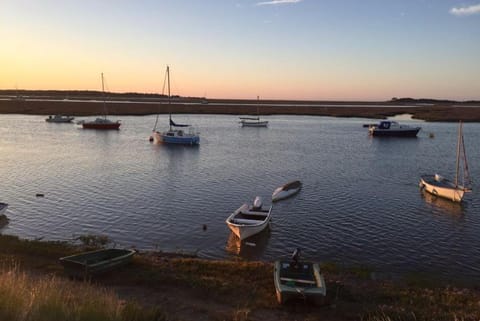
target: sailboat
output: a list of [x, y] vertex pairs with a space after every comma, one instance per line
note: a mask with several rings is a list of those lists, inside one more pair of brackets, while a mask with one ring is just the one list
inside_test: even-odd
[[[471, 185], [468, 173], [468, 167], [465, 149], [463, 133], [463, 125], [461, 121], [459, 124], [457, 146], [456, 169], [455, 181], [453, 182], [437, 174], [431, 175], [422, 175], [419, 185], [421, 189], [426, 191], [434, 195], [448, 199], [454, 202], [461, 202], [466, 192], [471, 192], [470, 184]], [[462, 162], [463, 164], [462, 169], [462, 173], [460, 173], [460, 167]], [[462, 184], [460, 185], [460, 179], [462, 179]]]
[[107, 118], [107, 110], [105, 97], [104, 82], [104, 76], [102, 72], [101, 74], [102, 86], [103, 104], [103, 108], [104, 114], [103, 118], [96, 118], [95, 120], [91, 121], [83, 121], [80, 123], [84, 129], [89, 129], [110, 130], [118, 130], [121, 124], [119, 121], [115, 121], [115, 122], [108, 119]]
[[[169, 117], [169, 130], [162, 132], [155, 130], [158, 122], [158, 113], [152, 135], [154, 142], [159, 143], [173, 144], [194, 145], [198, 145], [200, 142], [200, 138], [199, 133], [195, 133], [194, 129], [191, 125], [185, 124], [179, 124], [175, 123], [172, 119], [171, 111], [170, 110]], [[166, 75], [168, 91], [168, 101], [169, 109], [171, 110], [171, 106], [170, 79], [169, 66], [167, 66], [166, 71]], [[188, 132], [185, 132], [183, 128], [188, 128]]]
[[[257, 103], [257, 117], [239, 117], [240, 119], [240, 123], [242, 127], [267, 127], [268, 125], [268, 121], [261, 121], [259, 117], [259, 104]], [[257, 96], [257, 102], [259, 101], [259, 96]]]

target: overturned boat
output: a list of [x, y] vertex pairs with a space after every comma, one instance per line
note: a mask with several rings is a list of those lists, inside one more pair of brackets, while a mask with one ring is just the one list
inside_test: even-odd
[[297, 180], [298, 181], [293, 181], [286, 184], [276, 189], [275, 190], [272, 195], [272, 200], [273, 202], [288, 198], [294, 195], [299, 192], [302, 186], [301, 182]]

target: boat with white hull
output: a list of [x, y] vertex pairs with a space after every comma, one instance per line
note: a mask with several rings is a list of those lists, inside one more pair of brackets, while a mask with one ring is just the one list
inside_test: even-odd
[[260, 118], [258, 117], [240, 117], [240, 123], [242, 127], [268, 127], [268, 121], [260, 121]]
[[[200, 137], [198, 132], [195, 132], [194, 128], [190, 125], [186, 124], [176, 124], [172, 119], [171, 111], [169, 114], [169, 130], [161, 132], [156, 130], [157, 125], [158, 121], [158, 113], [152, 134], [151, 139], [156, 143], [172, 144], [183, 145], [199, 145], [200, 141]], [[168, 99], [169, 109], [171, 104], [170, 83], [170, 79], [169, 66], [167, 66], [166, 73], [167, 82], [168, 88]], [[184, 129], [188, 129], [187, 131]]]
[[257, 197], [256, 198], [252, 207], [247, 204], [244, 204], [230, 215], [226, 220], [226, 224], [235, 235], [241, 240], [243, 240], [264, 230], [269, 224], [271, 217], [272, 205], [267, 209], [262, 209], [262, 203], [261, 198]]
[[394, 121], [382, 121], [377, 125], [369, 125], [369, 131], [370, 135], [375, 136], [382, 136], [405, 137], [416, 137], [418, 133], [421, 129], [421, 127], [414, 127], [406, 125], [401, 125]]
[[74, 119], [74, 117], [72, 116], [57, 115], [59, 114], [52, 116], [51, 115], [46, 118], [45, 121], [51, 123], [71, 123]]
[[294, 195], [299, 192], [302, 186], [301, 182], [297, 180], [298, 181], [293, 181], [286, 184], [276, 189], [275, 190], [272, 195], [272, 202], [273, 202], [285, 199], [290, 197]]
[[[463, 126], [460, 121], [459, 128], [457, 146], [456, 173], [455, 179], [453, 182], [437, 174], [431, 175], [422, 175], [419, 184], [420, 188], [434, 195], [448, 199], [454, 202], [461, 202], [465, 193], [471, 191], [470, 185], [470, 181], [468, 173], [468, 167], [465, 150], [463, 134]], [[463, 162], [462, 173], [460, 173], [460, 166]], [[462, 184], [459, 183], [461, 175], [463, 180]]]

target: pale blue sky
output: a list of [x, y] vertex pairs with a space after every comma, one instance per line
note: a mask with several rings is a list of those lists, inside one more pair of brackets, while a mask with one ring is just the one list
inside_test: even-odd
[[234, 98], [244, 98], [311, 99], [382, 100], [397, 96], [426, 97], [460, 99], [480, 99], [480, 1], [428, 0], [309, 0], [263, 3], [251, 0], [165, 0], [151, 1], [77, 0], [1, 0], [0, 5], [0, 36], [2, 40], [0, 88], [57, 89], [98, 89], [98, 74], [104, 71], [111, 91], [161, 92], [165, 65], [171, 65], [174, 93], [183, 95]]

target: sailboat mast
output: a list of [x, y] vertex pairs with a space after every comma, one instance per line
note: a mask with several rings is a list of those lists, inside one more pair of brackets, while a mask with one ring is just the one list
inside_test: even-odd
[[104, 119], [106, 119], [107, 112], [106, 105], [105, 93], [104, 86], [104, 75], [102, 71], [101, 75], [102, 85], [102, 91], [103, 103], [104, 115]]
[[455, 186], [458, 187], [458, 180], [460, 161], [460, 149], [462, 133], [462, 123], [460, 120], [459, 125], [458, 135], [457, 146], [457, 150], [456, 167]]
[[171, 101], [170, 84], [169, 67], [167, 64], [167, 77], [168, 93], [168, 97], [169, 115], [169, 125], [170, 131], [172, 131], [172, 127], [171, 122], [172, 124], [171, 115]]

